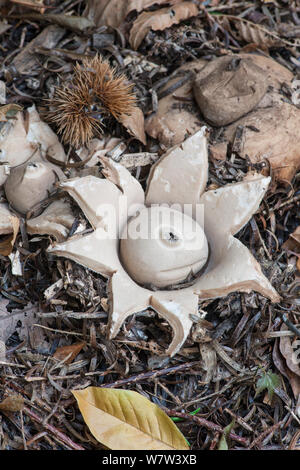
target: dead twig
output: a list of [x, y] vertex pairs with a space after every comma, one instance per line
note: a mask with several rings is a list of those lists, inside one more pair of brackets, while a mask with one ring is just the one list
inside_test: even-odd
[[[179, 412], [165, 408], [164, 407], [164, 411], [170, 416], [188, 420], [191, 421], [200, 426], [203, 426], [212, 431], [222, 434], [224, 430], [223, 429], [222, 427], [201, 417], [184, 413]], [[230, 432], [229, 437], [233, 440], [240, 443], [242, 445], [246, 447], [250, 444], [247, 438], [243, 438], [232, 432]]]
[[176, 373], [195, 366], [199, 366], [198, 360], [193, 362], [187, 363], [176, 366], [158, 370], [151, 371], [128, 377], [109, 384], [105, 384], [100, 387], [107, 388], [116, 388], [123, 385], [131, 383], [135, 383], [150, 379], [151, 380], [161, 376]]
[[78, 444], [74, 442], [67, 436], [58, 429], [52, 425], [48, 423], [44, 423], [44, 422], [43, 418], [38, 415], [27, 407], [24, 407], [23, 412], [24, 413], [28, 416], [34, 421], [41, 425], [48, 431], [54, 435], [58, 440], [75, 450], [85, 450], [83, 447]]

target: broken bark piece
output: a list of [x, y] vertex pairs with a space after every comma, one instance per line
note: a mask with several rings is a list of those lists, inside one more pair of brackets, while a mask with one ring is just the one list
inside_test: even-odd
[[38, 67], [39, 69], [41, 66], [38, 57], [35, 51], [35, 47], [44, 47], [50, 49], [50, 50], [54, 48], [63, 36], [65, 31], [64, 29], [58, 26], [54, 25], [50, 25], [42, 30], [42, 32], [26, 45], [17, 56], [13, 59], [12, 64], [19, 74], [31, 74], [34, 69]]
[[26, 224], [28, 233], [32, 234], [49, 235], [54, 237], [58, 241], [63, 241], [67, 237], [70, 230], [73, 224], [75, 218], [71, 209], [71, 206], [69, 202], [64, 200], [57, 200], [50, 204], [45, 210], [42, 214], [27, 221]]
[[216, 126], [223, 126], [231, 123], [252, 110], [259, 102], [267, 91], [267, 85], [264, 70], [259, 67], [250, 59], [228, 56], [213, 60], [214, 69], [203, 79], [200, 72], [194, 83], [193, 88], [194, 95], [201, 112], [209, 124]]
[[[249, 175], [243, 182], [204, 192], [207, 180], [207, 155], [206, 128], [203, 128], [181, 144], [171, 149], [154, 165], [147, 184], [146, 202], [144, 207], [141, 186], [123, 166], [102, 157], [104, 179], [85, 177], [62, 183], [62, 187], [76, 200], [95, 229], [91, 235], [73, 237], [65, 242], [55, 244], [49, 249], [51, 253], [71, 259], [109, 278], [109, 313], [108, 336], [113, 339], [128, 316], [151, 307], [171, 325], [174, 335], [167, 354], [174, 355], [183, 344], [192, 326], [191, 314], [197, 318], [198, 308], [198, 298], [216, 298], [237, 290], [248, 292], [254, 289], [276, 303], [280, 297], [262, 272], [259, 264], [253, 257], [247, 247], [233, 236], [251, 217], [266, 192], [270, 179], [257, 175]], [[136, 202], [140, 206], [136, 215], [129, 211], [120, 210], [120, 199], [125, 196], [132, 206]], [[115, 224], [123, 228], [119, 235], [114, 225], [109, 226], [110, 218], [104, 211], [108, 204], [115, 209]], [[188, 284], [181, 284], [191, 274]], [[185, 204], [189, 204], [188, 213], [184, 212]], [[199, 205], [203, 210], [196, 210]]]

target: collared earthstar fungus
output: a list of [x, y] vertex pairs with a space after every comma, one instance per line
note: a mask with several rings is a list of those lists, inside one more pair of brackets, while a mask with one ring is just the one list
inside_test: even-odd
[[126, 317], [151, 307], [162, 317], [168, 321], [174, 332], [167, 354], [174, 355], [183, 344], [198, 314], [198, 300], [221, 297], [235, 291], [249, 292], [253, 289], [277, 303], [280, 297], [262, 272], [260, 266], [248, 249], [234, 236], [249, 220], [258, 208], [272, 178], [255, 174], [247, 177], [241, 182], [205, 191], [208, 175], [208, 159], [205, 126], [181, 144], [169, 149], [151, 169], [145, 194], [140, 184], [123, 166], [106, 157], [101, 157], [104, 178], [89, 176], [67, 180], [60, 183], [60, 187], [69, 193], [78, 204], [94, 229], [92, 233], [84, 236], [77, 235], [62, 243], [57, 243], [48, 249], [51, 253], [71, 259], [109, 279], [109, 337], [114, 339]]

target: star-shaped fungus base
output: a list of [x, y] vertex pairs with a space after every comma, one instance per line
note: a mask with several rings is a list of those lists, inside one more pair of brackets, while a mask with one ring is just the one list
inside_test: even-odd
[[[169, 322], [175, 334], [166, 354], [174, 355], [183, 344], [198, 313], [198, 300], [224, 296], [234, 291], [248, 292], [255, 290], [275, 302], [279, 301], [280, 297], [262, 272], [259, 264], [246, 247], [234, 236], [248, 221], [258, 208], [271, 179], [257, 174], [247, 177], [241, 182], [205, 192], [208, 175], [208, 164], [206, 131], [205, 127], [180, 144], [170, 149], [151, 169], [145, 194], [139, 182], [121, 165], [106, 157], [101, 158], [104, 178], [88, 176], [63, 182], [60, 186], [74, 198], [95, 230], [87, 236], [76, 235], [63, 243], [56, 243], [48, 250], [53, 254], [69, 258], [86, 267], [109, 278], [109, 321], [108, 330], [110, 338], [114, 338], [127, 317], [150, 307]], [[158, 222], [157, 241], [143, 239], [133, 263], [123, 252], [128, 245], [134, 255], [134, 237], [128, 242], [124, 234], [132, 221], [146, 210], [150, 213], [153, 207], [177, 207], [171, 211], [184, 212], [187, 206], [189, 212], [187, 217], [195, 222], [196, 235], [187, 239], [186, 229], [175, 227], [176, 237], [164, 222]], [[201, 238], [201, 248], [195, 256], [191, 251]], [[159, 244], [159, 256], [155, 259], [155, 243]], [[148, 283], [149, 279], [153, 279], [154, 288]], [[168, 240], [165, 235], [170, 232], [172, 239]], [[151, 276], [147, 275], [147, 259]], [[181, 283], [190, 274], [189, 282]], [[148, 247], [154, 250], [148, 257]], [[174, 279], [179, 282], [173, 286]], [[189, 220], [188, 227], [193, 227]]]

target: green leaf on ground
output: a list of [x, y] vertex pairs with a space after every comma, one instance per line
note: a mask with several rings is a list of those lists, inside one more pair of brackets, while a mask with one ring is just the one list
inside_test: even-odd
[[235, 424], [235, 423], [234, 419], [229, 425], [224, 428], [222, 436], [219, 442], [218, 449], [219, 450], [228, 450], [228, 445], [227, 440], [230, 433]]
[[274, 390], [279, 387], [281, 383], [281, 379], [280, 378], [277, 374], [270, 372], [271, 371], [265, 372], [263, 370], [263, 375], [257, 380], [256, 387], [256, 392], [255, 397], [264, 390], [267, 389], [268, 391], [268, 395], [271, 402], [274, 392]]

